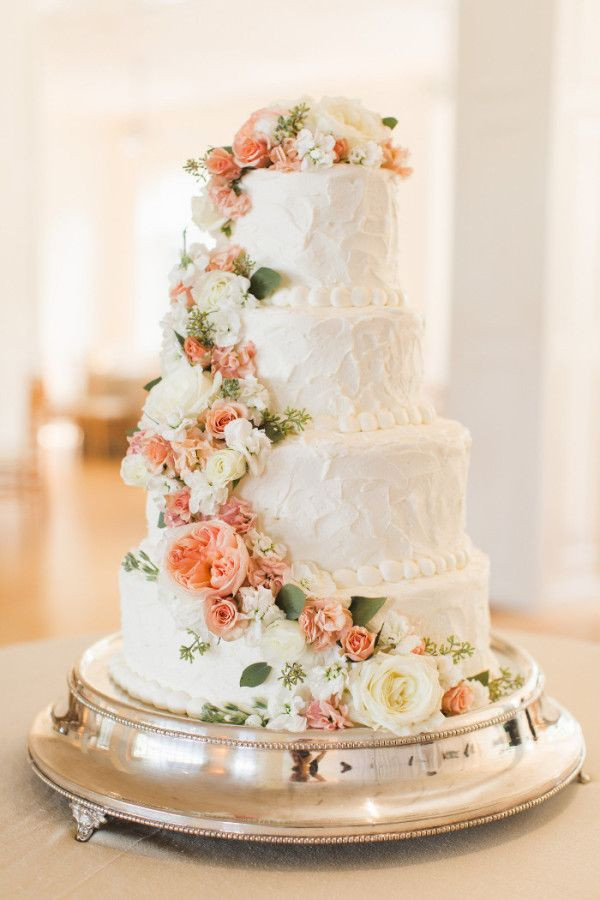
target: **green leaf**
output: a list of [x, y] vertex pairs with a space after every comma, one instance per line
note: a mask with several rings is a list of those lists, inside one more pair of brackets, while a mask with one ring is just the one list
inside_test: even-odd
[[232, 146], [226, 145], [228, 146], [224, 146], [222, 149], [230, 153], [234, 152]]
[[287, 619], [293, 620], [297, 620], [302, 612], [306, 601], [306, 594], [297, 586], [289, 583], [282, 586], [275, 600], [277, 606], [284, 611]]
[[386, 601], [385, 597], [368, 598], [368, 597], [355, 596], [351, 598], [350, 610], [354, 625], [365, 626], [379, 610]]
[[267, 678], [272, 670], [271, 666], [265, 662], [257, 662], [245, 668], [240, 678], [240, 687], [255, 687], [263, 683]]
[[282, 277], [275, 271], [267, 267], [261, 267], [253, 274], [250, 280], [250, 291], [259, 301], [270, 295], [279, 285]]
[[129, 437], [133, 436], [136, 433], [140, 431], [140, 430], [139, 426], [135, 426], [134, 428], [130, 429], [126, 432], [126, 436]]
[[477, 681], [481, 683], [483, 686], [487, 686], [489, 682], [489, 674], [490, 676], [489, 670], [485, 670], [475, 675], [469, 677], [469, 680]]
[[185, 341], [185, 338], [175, 331], [175, 335], [180, 346], [183, 349]]
[[162, 376], [160, 376], [152, 380], [143, 386], [143, 389], [148, 392], [154, 387], [162, 380]]
[[162, 529], [166, 527], [165, 519], [163, 510], [161, 511], [158, 518], [157, 527]]
[[397, 118], [393, 117], [385, 117], [383, 118], [382, 119], [382, 123], [386, 126], [391, 129], [394, 129], [398, 122]]

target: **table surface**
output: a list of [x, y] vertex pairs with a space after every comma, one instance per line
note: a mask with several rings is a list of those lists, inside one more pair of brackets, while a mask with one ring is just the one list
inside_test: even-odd
[[573, 784], [541, 806], [507, 820], [454, 834], [375, 845], [285, 847], [196, 838], [121, 822], [102, 827], [86, 845], [74, 841], [67, 802], [33, 776], [26, 758], [25, 745], [29, 724], [38, 710], [52, 700], [66, 696], [65, 678], [68, 668], [95, 636], [68, 638], [10, 646], [0, 650], [0, 679], [5, 734], [0, 749], [0, 897], [114, 897], [123, 893], [128, 899], [184, 897], [220, 898], [238, 891], [261, 898], [350, 900], [369, 895], [380, 898], [423, 896], [477, 900], [503, 898], [583, 899], [600, 897], [600, 719], [597, 696], [600, 679], [600, 645], [553, 637], [510, 634], [510, 639], [528, 647], [545, 671], [550, 694], [568, 706], [582, 724], [589, 750], [585, 770], [593, 778], [588, 785]]

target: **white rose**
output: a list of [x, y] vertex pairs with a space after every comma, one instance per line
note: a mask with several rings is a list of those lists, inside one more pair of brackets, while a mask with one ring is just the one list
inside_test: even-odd
[[237, 451], [230, 449], [223, 449], [212, 454], [209, 459], [204, 470], [205, 477], [210, 484], [215, 487], [222, 487], [242, 477], [246, 472], [246, 463], [244, 457]]
[[305, 649], [305, 639], [297, 623], [290, 620], [284, 619], [273, 622], [266, 628], [263, 637], [263, 649], [268, 659], [276, 665], [280, 663], [297, 660]]
[[181, 360], [180, 364], [167, 373], [149, 392], [144, 408], [144, 414], [154, 425], [165, 439], [169, 440], [180, 435], [182, 427], [194, 423], [202, 411], [209, 405], [215, 386], [209, 375], [205, 374], [200, 366], [189, 366], [185, 360]]
[[197, 196], [192, 198], [191, 204], [192, 212], [192, 219], [200, 230], [209, 232], [218, 231], [226, 221], [226, 217], [222, 215], [205, 192]]
[[243, 455], [247, 462], [252, 475], [260, 475], [264, 470], [266, 460], [271, 448], [271, 442], [264, 432], [256, 428], [245, 418], [239, 418], [225, 425], [224, 434], [226, 443], [228, 447]]
[[150, 477], [144, 461], [144, 457], [140, 454], [135, 453], [125, 456], [122, 461], [120, 470], [121, 478], [126, 485], [130, 486], [146, 488]]
[[250, 283], [248, 279], [230, 272], [225, 272], [218, 270], [213, 270], [199, 275], [194, 281], [192, 288], [192, 295], [199, 309], [203, 311], [213, 311], [225, 305], [240, 308], [244, 306]]
[[197, 470], [193, 472], [187, 471], [183, 473], [183, 479], [190, 490], [189, 508], [192, 513], [200, 513], [204, 515], [214, 515], [222, 504], [226, 502], [228, 495], [228, 489], [226, 485], [214, 485], [209, 482], [204, 471]]
[[291, 580], [300, 586], [307, 594], [317, 596], [327, 596], [333, 593], [337, 590], [334, 580], [328, 573], [321, 569], [315, 564], [311, 562], [295, 562], [292, 567], [291, 574]]
[[370, 140], [380, 144], [389, 139], [390, 131], [383, 123], [379, 115], [365, 108], [359, 101], [338, 97], [325, 97], [312, 107], [306, 121], [307, 129], [333, 134], [336, 139], [347, 139], [350, 150], [356, 145], [363, 145]]
[[412, 725], [424, 723], [440, 711], [443, 692], [439, 682], [437, 667], [432, 657], [410, 654], [405, 656], [380, 653], [353, 667], [350, 677], [350, 687], [353, 709], [353, 718], [369, 727], [384, 728], [396, 734], [405, 733]]

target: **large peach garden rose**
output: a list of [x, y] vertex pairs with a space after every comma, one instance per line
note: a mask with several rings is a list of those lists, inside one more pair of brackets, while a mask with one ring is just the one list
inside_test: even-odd
[[242, 538], [238, 536], [230, 525], [218, 519], [212, 519], [204, 522], [182, 527], [166, 548], [164, 569], [174, 584], [187, 593], [203, 601], [215, 601], [234, 596], [246, 578], [248, 566], [248, 552]]

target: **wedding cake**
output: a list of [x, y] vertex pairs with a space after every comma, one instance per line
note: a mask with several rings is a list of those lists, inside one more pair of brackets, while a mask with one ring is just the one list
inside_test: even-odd
[[446, 718], [486, 704], [519, 686], [519, 678], [498, 667], [490, 650], [487, 559], [465, 535], [465, 496], [470, 438], [463, 425], [438, 417], [422, 392], [421, 322], [403, 296], [399, 224], [409, 213], [406, 197], [407, 152], [394, 142], [395, 118], [382, 118], [353, 100], [325, 98], [260, 109], [241, 126], [230, 146], [215, 147], [185, 165], [202, 188], [192, 202], [193, 220], [210, 246], [185, 240], [180, 260], [170, 275], [170, 305], [162, 323], [161, 375], [150, 384], [138, 429], [131, 435], [121, 471], [124, 481], [147, 490], [147, 537], [124, 557], [121, 573], [122, 653], [112, 664], [112, 678], [132, 696], [165, 709], [206, 721], [293, 731], [361, 726], [403, 734], [439, 729]]

